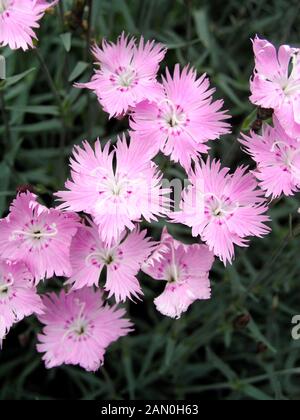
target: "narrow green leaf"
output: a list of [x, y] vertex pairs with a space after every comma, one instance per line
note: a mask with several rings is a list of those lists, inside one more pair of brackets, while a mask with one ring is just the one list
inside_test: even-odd
[[61, 34], [60, 37], [62, 41], [64, 47], [67, 52], [70, 52], [72, 43], [72, 34], [69, 32], [63, 34]]

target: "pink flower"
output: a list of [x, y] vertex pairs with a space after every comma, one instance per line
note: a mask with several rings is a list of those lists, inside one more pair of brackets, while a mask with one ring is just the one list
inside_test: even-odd
[[4, 46], [8, 45], [12, 49], [17, 49], [21, 48], [26, 51], [29, 47], [33, 48], [33, 39], [37, 39], [34, 29], [39, 28], [39, 20], [43, 17], [46, 10], [56, 4], [58, 0], [48, 2], [44, 0], [0, 0], [0, 46]]
[[[143, 217], [149, 222], [166, 213], [169, 200], [165, 195], [169, 194], [169, 190], [161, 188], [162, 175], [156, 166], [150, 159], [146, 144], [132, 139], [129, 147], [124, 138], [118, 140], [115, 150], [110, 152], [110, 141], [102, 150], [99, 139], [95, 145], [95, 151], [87, 142], [83, 142], [83, 148], [75, 147], [74, 156], [71, 160], [71, 180], [66, 183], [66, 188], [70, 191], [60, 192], [56, 195], [65, 203], [60, 206], [73, 211], [83, 211], [93, 216], [95, 222], [98, 226], [101, 239], [109, 245], [118, 241], [126, 228], [131, 231], [135, 229], [135, 223]], [[114, 165], [114, 158], [117, 164]]]
[[192, 159], [197, 160], [199, 153], [207, 153], [209, 148], [206, 142], [216, 139], [230, 131], [230, 125], [223, 121], [229, 118], [225, 111], [221, 111], [223, 100], [213, 102], [212, 95], [215, 90], [210, 88], [209, 79], [204, 75], [197, 79], [196, 71], [185, 67], [180, 73], [180, 66], [176, 64], [173, 77], [167, 72], [166, 77], [163, 81], [163, 91], [155, 102], [144, 101], [136, 106], [132, 113], [131, 128], [136, 131], [141, 139], [156, 145], [157, 151], [161, 150], [165, 154], [188, 170], [190, 169]]
[[132, 323], [128, 320], [123, 318], [126, 310], [117, 308], [116, 306], [110, 307], [103, 302], [102, 293], [91, 288], [85, 288], [68, 294], [62, 291], [58, 297], [54, 292], [42, 298], [45, 308], [44, 314], [39, 316], [40, 322], [45, 325], [42, 334], [38, 335], [39, 343], [37, 347], [38, 352], [45, 353], [43, 357], [47, 368], [55, 367], [64, 364], [79, 365], [88, 371], [97, 371], [104, 361], [104, 355], [107, 348], [111, 343], [128, 334], [132, 329]]
[[12, 326], [26, 317], [34, 314], [43, 314], [43, 304], [33, 284], [33, 277], [27, 268], [24, 263], [12, 263], [1, 259], [0, 262], [0, 344]]
[[154, 302], [158, 310], [165, 315], [174, 318], [179, 318], [195, 300], [205, 300], [211, 298], [211, 293], [209, 277], [209, 272], [214, 261], [214, 256], [205, 245], [185, 245], [175, 240], [164, 230], [159, 248], [160, 257], [151, 258], [144, 264], [143, 269], [144, 272], [155, 279], [168, 281], [164, 291]]
[[255, 69], [253, 77], [250, 82], [251, 92], [250, 100], [255, 104], [266, 108], [270, 108], [274, 109], [275, 113], [281, 124], [290, 136], [300, 137], [300, 69], [299, 50], [286, 45], [281, 46], [277, 52], [274, 46], [269, 42], [256, 37], [253, 42], [255, 58]]
[[260, 187], [266, 191], [266, 196], [274, 198], [278, 197], [282, 194], [289, 196], [300, 190], [300, 143], [294, 138], [289, 137], [283, 129], [276, 118], [274, 120], [274, 128], [268, 125], [263, 126], [262, 136], [253, 132], [249, 136], [243, 135], [240, 141], [245, 147], [246, 151], [250, 154], [257, 164], [256, 176], [260, 182]]
[[117, 302], [140, 297], [143, 293], [136, 277], [142, 265], [151, 252], [153, 244], [146, 237], [146, 231], [141, 231], [135, 230], [131, 233], [122, 237], [121, 240], [108, 247], [99, 236], [98, 228], [94, 225], [90, 227], [83, 227], [79, 229], [76, 235], [73, 239], [71, 247], [71, 262], [73, 273], [68, 283], [73, 285], [73, 289], [80, 289], [86, 286], [98, 286], [100, 274], [105, 266], [107, 270], [107, 279], [104, 287], [109, 293], [109, 297], [114, 295]]
[[103, 106], [105, 111], [109, 113], [110, 117], [123, 115], [127, 113], [130, 107], [134, 107], [138, 103], [146, 99], [151, 100], [155, 99], [160, 92], [161, 88], [156, 79], [160, 61], [165, 57], [166, 49], [160, 44], [155, 44], [154, 41], [145, 43], [142, 36], [138, 44], [134, 38], [129, 39], [124, 33], [118, 38], [117, 44], [109, 43], [103, 40], [102, 49], [96, 46], [92, 50], [100, 68], [95, 74], [89, 83], [81, 84], [77, 84], [77, 87], [85, 88], [86, 87], [92, 90], [97, 94], [99, 102]]
[[64, 213], [55, 209], [48, 209], [37, 202], [37, 197], [33, 194], [28, 192], [18, 195], [10, 207], [10, 213], [7, 218], [0, 220], [0, 257], [16, 261], [24, 261], [33, 275], [36, 283], [45, 278], [48, 279], [54, 276], [69, 276], [71, 268], [69, 260], [69, 256], [71, 241], [76, 232], [79, 225], [79, 219], [74, 214]]
[[184, 193], [180, 212], [175, 212], [172, 217], [174, 221], [182, 223], [192, 228], [192, 236], [199, 236], [208, 245], [210, 250], [225, 263], [232, 262], [234, 255], [234, 245], [246, 247], [248, 243], [247, 238], [251, 236], [263, 237], [271, 230], [263, 223], [270, 220], [265, 214], [268, 209], [261, 190], [257, 189], [257, 183], [251, 173], [247, 172], [247, 168], [240, 167], [231, 175], [228, 168], [221, 168], [220, 162], [208, 160], [205, 164], [202, 160], [200, 165], [196, 165], [195, 171], [191, 173], [191, 184]]

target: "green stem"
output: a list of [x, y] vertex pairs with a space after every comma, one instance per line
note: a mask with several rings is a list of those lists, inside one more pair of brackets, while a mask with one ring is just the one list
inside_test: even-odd
[[[93, 4], [93, 0], [88, 0], [88, 5], [89, 9], [88, 14], [88, 22], [87, 39], [87, 43], [85, 53], [85, 61], [87, 61], [89, 54], [91, 45], [92, 29], [92, 24]], [[88, 114], [89, 118], [87, 118], [87, 125], [88, 123], [87, 130], [89, 140], [91, 138], [92, 130], [92, 118], [91, 99], [89, 92], [87, 90], [88, 105], [87, 103]]]
[[4, 93], [1, 89], [0, 92], [0, 106], [4, 124], [5, 134], [3, 137], [3, 144], [5, 145], [9, 144], [11, 137], [10, 127], [6, 109]]
[[50, 73], [46, 63], [38, 48], [37, 48], [33, 51], [35, 51], [36, 55], [41, 66], [45, 74], [47, 81], [52, 92], [59, 107], [61, 106], [61, 100], [60, 95], [56, 87], [52, 77]]
[[279, 246], [275, 251], [271, 257], [267, 262], [263, 268], [259, 276], [256, 277], [247, 288], [247, 292], [251, 292], [255, 288], [257, 284], [261, 283], [265, 279], [269, 272], [269, 270], [274, 264], [287, 246], [291, 240], [299, 236], [300, 234], [300, 224], [298, 224], [295, 228], [288, 233]]
[[87, 58], [90, 50], [90, 47], [92, 35], [92, 29], [93, 31], [92, 25], [93, 7], [93, 0], [88, 0], [88, 20], [87, 39], [87, 45], [86, 52], [86, 56]]
[[60, 181], [64, 183], [65, 177], [65, 164], [64, 151], [66, 143], [66, 125], [63, 113], [63, 102], [60, 96], [59, 92], [56, 87], [47, 65], [43, 57], [40, 53], [38, 49], [35, 49], [36, 54], [42, 68], [44, 72], [50, 88], [52, 92], [57, 103], [59, 109], [61, 113], [61, 121], [62, 127], [60, 137], [60, 148], [61, 152], [59, 161], [60, 171]]

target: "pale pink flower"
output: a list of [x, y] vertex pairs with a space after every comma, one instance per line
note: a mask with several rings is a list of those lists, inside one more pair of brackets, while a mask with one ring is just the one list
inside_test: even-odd
[[208, 160], [205, 164], [202, 160], [191, 174], [190, 180], [191, 184], [184, 193], [180, 212], [175, 212], [172, 217], [174, 221], [182, 223], [192, 228], [192, 236], [199, 236], [208, 245], [210, 250], [225, 263], [231, 263], [235, 253], [234, 244], [243, 247], [248, 246], [248, 237], [254, 236], [263, 237], [271, 230], [263, 223], [270, 220], [265, 214], [268, 209], [262, 191], [257, 188], [257, 183], [253, 175], [247, 172], [248, 168], [240, 167], [231, 175], [228, 168], [222, 168], [219, 161], [212, 161]]
[[289, 196], [300, 190], [300, 144], [297, 139], [289, 137], [283, 129], [276, 118], [274, 118], [274, 127], [264, 124], [261, 135], [251, 132], [249, 136], [243, 134], [240, 141], [245, 147], [245, 149], [252, 157], [257, 164], [257, 169], [254, 173], [260, 182], [260, 187], [267, 192], [265, 196], [275, 198], [284, 195]]
[[124, 319], [125, 309], [118, 309], [116, 306], [110, 307], [103, 302], [102, 293], [91, 288], [85, 288], [78, 291], [73, 291], [68, 294], [62, 290], [59, 296], [54, 293], [44, 296], [43, 301], [45, 308], [44, 314], [39, 316], [39, 320], [44, 326], [42, 333], [38, 335], [39, 344], [37, 346], [38, 352], [45, 353], [43, 357], [47, 368], [53, 368], [64, 364], [75, 365], [79, 365], [88, 371], [97, 371], [104, 361], [104, 355], [107, 348], [111, 343], [128, 334], [132, 329], [132, 324], [128, 319]]
[[190, 245], [185, 245], [175, 240], [164, 230], [161, 240], [161, 244], [158, 245], [158, 254], [154, 257], [152, 256], [143, 266], [143, 271], [154, 279], [167, 281], [164, 292], [153, 301], [160, 312], [165, 315], [174, 318], [179, 318], [195, 300], [208, 300], [211, 296], [211, 291], [209, 277], [209, 272], [214, 261], [214, 256], [207, 246], [198, 244]]
[[253, 46], [255, 57], [255, 68], [253, 77], [250, 82], [251, 92], [250, 100], [255, 104], [265, 108], [270, 108], [274, 109], [275, 113], [281, 124], [290, 136], [300, 137], [300, 62], [299, 49], [293, 48], [287, 45], [282, 45], [277, 52], [275, 47], [268, 41], [256, 37], [253, 41]]
[[154, 100], [161, 91], [161, 87], [156, 79], [160, 63], [165, 56], [166, 50], [161, 44], [157, 44], [153, 41], [145, 43], [142, 36], [138, 44], [134, 38], [129, 38], [123, 33], [118, 39], [116, 44], [103, 41], [102, 48], [95, 46], [92, 50], [100, 69], [95, 71], [95, 74], [89, 83], [77, 84], [77, 87], [88, 88], [94, 91], [105, 111], [109, 113], [110, 117], [123, 115], [127, 113], [130, 108], [145, 99]]
[[[119, 139], [114, 150], [110, 152], [110, 142], [102, 149], [99, 139], [95, 145], [95, 150], [85, 141], [82, 148], [75, 146], [73, 158], [71, 160], [71, 179], [66, 183], [66, 187], [69, 191], [59, 192], [57, 195], [64, 203], [59, 207], [74, 211], [83, 211], [93, 216], [95, 222], [98, 226], [101, 239], [109, 245], [118, 241], [126, 228], [131, 231], [135, 229], [135, 223], [143, 217], [149, 222], [165, 214], [168, 209], [169, 200], [166, 196], [170, 191], [161, 187], [162, 174], [158, 170], [157, 166], [150, 160], [147, 146], [141, 142], [132, 139], [128, 147], [125, 138]], [[114, 166], [114, 158], [116, 163]]]
[[0, 46], [4, 46], [8, 45], [11, 49], [17, 49], [21, 48], [26, 51], [29, 47], [33, 48], [33, 40], [37, 38], [34, 30], [39, 28], [39, 20], [43, 17], [46, 10], [56, 4], [60, 0], [56, 0], [48, 2], [44, 0], [0, 0]]
[[37, 202], [37, 196], [28, 192], [17, 195], [10, 208], [10, 214], [4, 219], [0, 220], [0, 257], [16, 261], [24, 261], [33, 275], [36, 283], [43, 279], [48, 279], [54, 276], [68, 276], [72, 273], [69, 259], [70, 247], [72, 238], [75, 234], [79, 225], [79, 220], [76, 215], [62, 212], [56, 209], [48, 209]]
[[84, 226], [79, 229], [72, 242], [70, 255], [71, 257], [72, 275], [67, 284], [71, 284], [73, 289], [80, 289], [86, 286], [98, 286], [100, 275], [104, 267], [106, 267], [107, 277], [104, 289], [109, 292], [109, 297], [114, 296], [117, 302], [129, 299], [137, 298], [143, 294], [138, 280], [136, 276], [140, 270], [141, 266], [150, 254], [152, 250], [153, 245], [146, 236], [146, 231], [135, 230], [128, 234], [124, 234], [121, 240], [109, 246], [102, 241], [99, 235], [98, 228], [93, 224], [89, 227]]
[[33, 277], [24, 263], [13, 263], [0, 259], [0, 344], [12, 326], [16, 323], [33, 314], [43, 314], [43, 305], [41, 299], [37, 293], [33, 283]]
[[157, 151], [161, 150], [165, 154], [188, 170], [190, 169], [192, 159], [197, 160], [199, 153], [207, 153], [209, 148], [207, 141], [216, 139], [230, 131], [230, 125], [224, 121], [229, 118], [225, 111], [221, 111], [223, 104], [222, 100], [213, 101], [212, 96], [215, 90], [210, 88], [210, 83], [205, 74], [198, 78], [196, 71], [187, 67], [180, 71], [180, 66], [176, 64], [173, 78], [168, 70], [163, 81], [163, 91], [155, 102], [144, 101], [136, 106], [132, 111], [131, 127], [142, 140], [156, 145]]

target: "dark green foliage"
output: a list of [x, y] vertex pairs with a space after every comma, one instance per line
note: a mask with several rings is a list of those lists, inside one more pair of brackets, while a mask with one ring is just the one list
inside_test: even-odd
[[[291, 340], [291, 317], [300, 312], [299, 286], [300, 282], [300, 267], [297, 210], [300, 204], [297, 197], [276, 202], [271, 211], [273, 232], [265, 239], [252, 241], [249, 249], [239, 250], [234, 264], [226, 268], [217, 262], [212, 273], [213, 299], [207, 302], [198, 302], [178, 321], [169, 320], [156, 312], [152, 302], [164, 285], [141, 276], [146, 299], [141, 303], [128, 305], [128, 310], [136, 325], [135, 333], [112, 346], [107, 353], [105, 366], [96, 374], [90, 374], [76, 368], [67, 367], [46, 371], [34, 347], [39, 326], [33, 318], [19, 324], [9, 335], [0, 356], [0, 399], [189, 399], [187, 398], [247, 400], [300, 399], [300, 342]], [[234, 133], [213, 145], [212, 153], [234, 168], [239, 162], [252, 163], [241, 151], [236, 139], [241, 128], [248, 129], [256, 118], [256, 112], [248, 100], [249, 79], [254, 65], [250, 40], [257, 32], [276, 43], [300, 44], [300, 4], [298, 0], [227, 0], [94, 0], [90, 29], [88, 11], [80, 12], [80, 1], [63, 0], [64, 13], [77, 5], [76, 15], [68, 13], [63, 23], [59, 10], [46, 16], [39, 31], [38, 52], [11, 52], [6, 49], [8, 79], [0, 84], [0, 98], [6, 110], [0, 117], [0, 213], [4, 215], [17, 187], [24, 184], [32, 184], [45, 203], [51, 204], [53, 192], [62, 186], [68, 173], [67, 160], [73, 145], [85, 139], [93, 140], [98, 136], [104, 141], [127, 129], [126, 121], [110, 121], [100, 109], [93, 94], [71, 87], [74, 81], [86, 81], [92, 73], [92, 60], [87, 47], [89, 39], [115, 38], [122, 30], [162, 41], [169, 47], [167, 62], [171, 67], [177, 61], [184, 65], [190, 62], [200, 73], [207, 72], [217, 89], [217, 95], [225, 98], [226, 107], [233, 116]], [[180, 226], [169, 226], [173, 235], [184, 241], [190, 241], [189, 230]], [[169, 177], [182, 176], [176, 167], [164, 164], [163, 169]], [[163, 225], [163, 221], [153, 226], [151, 234], [158, 239]], [[41, 63], [44, 58], [52, 78], [51, 83]], [[51, 283], [56, 285], [62, 280], [56, 279]]]

